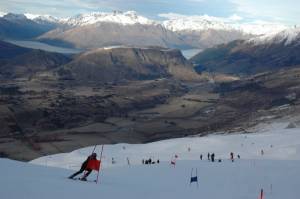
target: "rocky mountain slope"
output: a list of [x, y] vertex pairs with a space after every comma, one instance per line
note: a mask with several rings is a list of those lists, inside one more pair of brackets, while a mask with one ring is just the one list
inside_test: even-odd
[[[217, 44], [224, 43], [234, 40], [248, 38], [252, 35], [250, 34], [219, 21], [212, 17], [208, 19], [204, 18], [200, 20], [187, 20], [183, 18], [176, 20], [168, 20], [161, 22], [151, 20], [139, 15], [136, 12], [131, 11], [127, 12], [100, 13], [83, 14], [68, 19], [64, 23], [70, 27], [66, 28], [60, 28], [52, 31], [40, 37], [41, 41], [51, 42], [59, 40], [81, 48], [87, 48], [100, 47], [114, 45], [129, 45], [144, 46], [151, 45], [175, 48], [205, 48], [213, 46]], [[109, 32], [113, 34], [106, 34]]]
[[59, 28], [51, 31], [39, 37], [39, 40], [49, 43], [53, 43], [58, 44], [63, 43], [64, 45], [68, 44], [69, 46], [86, 49], [110, 46], [130, 45], [139, 46], [160, 46], [165, 47], [178, 48], [187, 47], [187, 45], [179, 38], [177, 34], [164, 28], [164, 27], [158, 24], [150, 24], [152, 25], [138, 23], [125, 25], [113, 22], [100, 22], [102, 21], [93, 24], [89, 24], [82, 26], [72, 26], [68, 28]]
[[0, 59], [11, 58], [12, 58], [18, 55], [23, 54], [30, 51], [30, 49], [17, 46], [0, 40]]
[[200, 80], [200, 75], [197, 74], [187, 60], [183, 56], [179, 50], [175, 50], [151, 47], [153, 48], [143, 48], [121, 47], [116, 48], [102, 48], [89, 51], [78, 56], [71, 62], [61, 68], [57, 72], [61, 79], [74, 79], [84, 81], [112, 82], [116, 82], [126, 80], [139, 80], [163, 78], [173, 77], [176, 79], [191, 81], [196, 80]]
[[235, 41], [206, 50], [191, 58], [191, 61], [197, 66], [198, 70], [204, 70], [216, 72], [246, 75], [269, 71], [272, 70], [276, 70], [287, 67], [292, 67], [300, 64], [300, 58], [298, 55], [300, 51], [300, 30], [297, 28], [293, 28], [277, 33], [242, 41]]
[[21, 14], [15, 14], [9, 13], [0, 18], [0, 39], [32, 39], [47, 32], [52, 29], [56, 27], [54, 24], [46, 23], [38, 23], [35, 21], [28, 19], [25, 15]]
[[70, 58], [64, 55], [56, 53], [52, 53], [44, 51], [25, 48], [10, 44], [6, 42], [0, 41], [0, 53], [1, 51], [0, 60], [0, 79], [7, 79], [22, 78], [26, 77], [27, 78], [38, 73], [39, 72], [48, 71], [58, 67], [70, 61]]

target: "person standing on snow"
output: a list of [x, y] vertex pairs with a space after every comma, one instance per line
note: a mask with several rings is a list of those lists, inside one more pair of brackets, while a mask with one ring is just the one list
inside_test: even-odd
[[208, 153], [207, 155], [209, 162], [210, 160], [210, 153]]
[[234, 153], [232, 151], [230, 154], [230, 158], [233, 163], [234, 160]]
[[211, 155], [211, 161], [214, 162], [215, 158], [215, 154], [213, 152]]
[[74, 179], [74, 177], [80, 174], [86, 170], [87, 171], [82, 178], [79, 179], [85, 181], [86, 181], [86, 179], [88, 176], [92, 171], [92, 170], [87, 168], [88, 162], [91, 160], [95, 160], [97, 156], [97, 154], [96, 153], [92, 153], [82, 164], [80, 170], [76, 172], [70, 176], [69, 175], [69, 179]]

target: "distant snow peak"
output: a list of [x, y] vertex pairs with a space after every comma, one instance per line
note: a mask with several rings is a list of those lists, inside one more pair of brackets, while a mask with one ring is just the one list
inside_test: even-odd
[[268, 34], [277, 33], [284, 30], [288, 28], [288, 27], [282, 24], [266, 22], [267, 21], [256, 21], [249, 23], [243, 22], [243, 18], [235, 14], [225, 18], [219, 17], [214, 17], [206, 15], [192, 15], [190, 16], [173, 13], [165, 13], [158, 16], [168, 19], [163, 22], [163, 24], [166, 28], [173, 31], [202, 31], [211, 29], [215, 30], [238, 31], [246, 34], [259, 35], [263, 35]]
[[163, 25], [168, 29], [174, 31], [186, 31], [184, 30], [191, 31], [199, 31], [211, 29], [220, 30], [229, 30], [233, 28], [224, 22], [226, 21], [221, 18], [204, 15], [200, 15], [202, 16], [195, 15], [189, 16], [176, 14], [174, 13], [168, 13], [166, 14], [161, 14], [158, 16], [163, 17], [168, 19], [163, 22]]
[[64, 21], [58, 18], [54, 17], [50, 15], [41, 15], [37, 14], [25, 13], [24, 15], [29, 19], [39, 23], [45, 22], [54, 23], [61, 23], [59, 22]]
[[66, 22], [68, 25], [77, 26], [81, 26], [93, 24], [100, 22], [109, 22], [121, 24], [125, 25], [142, 24], [147, 24], [145, 25], [151, 24], [155, 24], [156, 22], [139, 15], [134, 11], [129, 11], [125, 12], [119, 11], [114, 11], [110, 13], [104, 12], [95, 12], [88, 14], [81, 14], [74, 17], [68, 19]]
[[284, 45], [289, 45], [296, 41], [298, 45], [299, 43], [300, 45], [300, 28], [299, 27], [295, 27], [291, 28], [285, 29], [279, 32], [275, 32], [251, 39], [246, 41], [255, 45], [269, 44], [276, 43], [283, 43], [284, 41]]
[[11, 13], [7, 13], [7, 14], [3, 16], [3, 18], [9, 21], [12, 21], [23, 20], [25, 19], [26, 21], [27, 17], [23, 14], [17, 14]]
[[264, 21], [255, 21], [251, 23], [235, 24], [236, 27], [241, 29], [241, 30], [250, 34], [261, 36], [262, 35], [271, 35], [285, 30], [288, 29], [288, 26], [281, 24], [277, 23], [273, 23]]
[[40, 15], [28, 13], [24, 13], [24, 14], [27, 18], [32, 20], [36, 18], [42, 16]]
[[2, 17], [6, 15], [7, 13], [0, 11], [0, 17]]
[[231, 15], [228, 19], [232, 21], [240, 21], [244, 19], [242, 17], [237, 15], [238, 14], [235, 14]]

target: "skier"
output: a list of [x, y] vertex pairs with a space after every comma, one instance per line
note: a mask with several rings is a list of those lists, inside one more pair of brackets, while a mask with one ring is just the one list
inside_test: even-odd
[[233, 163], [234, 160], [234, 155], [232, 151], [230, 154], [230, 158]]
[[210, 160], [210, 153], [208, 153], [207, 155], [209, 162]]
[[211, 155], [211, 161], [214, 162], [215, 158], [215, 154], [213, 152]]
[[201, 153], [200, 155], [200, 160], [202, 160], [203, 159], [203, 155]]
[[127, 158], [127, 163], [130, 167], [130, 161], [128, 157]]
[[84, 181], [88, 180], [86, 179], [88, 176], [92, 171], [91, 169], [87, 168], [88, 162], [91, 160], [95, 160], [97, 156], [97, 154], [96, 153], [92, 153], [89, 157], [88, 155], [88, 158], [83, 162], [79, 171], [75, 173], [70, 176], [69, 175], [69, 179], [74, 179], [74, 177], [80, 174], [86, 170], [87, 171], [82, 178], [79, 179], [83, 181]]
[[239, 154], [237, 155], [238, 159], [240, 159], [240, 155]]

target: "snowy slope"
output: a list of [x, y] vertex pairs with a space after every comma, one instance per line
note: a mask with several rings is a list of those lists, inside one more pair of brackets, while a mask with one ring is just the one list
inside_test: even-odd
[[[213, 163], [206, 161], [179, 161], [174, 169], [167, 163], [162, 163], [158, 165], [142, 165], [138, 166], [103, 169], [100, 176], [100, 183], [98, 184], [87, 182], [74, 181], [66, 179], [66, 175], [71, 175], [72, 171], [61, 169], [44, 167], [7, 160], [0, 159], [1, 170], [0, 187], [0, 196], [4, 199], [71, 199], [94, 198], [117, 199], [121, 198], [126, 199], [139, 199], [143, 198], [148, 199], [165, 199], [169, 198], [176, 199], [188, 198], [233, 199], [249, 199], [258, 198], [260, 189], [263, 188], [265, 193], [265, 199], [299, 199], [300, 191], [298, 187], [300, 182], [299, 161], [280, 161], [268, 160], [252, 162], [245, 160], [237, 161], [233, 163], [229, 161], [225, 161], [221, 163]], [[199, 188], [195, 184], [189, 185], [191, 168], [198, 168]], [[95, 175], [89, 177], [89, 179], [95, 179]]]
[[[75, 171], [57, 168], [40, 166], [44, 165], [76, 169], [91, 151], [91, 148], [81, 149], [68, 154], [60, 154], [41, 158], [33, 161], [34, 164], [23, 163], [4, 159], [0, 159], [0, 176], [0, 186], [5, 188], [0, 189], [0, 198], [11, 199], [43, 199], [64, 198], [79, 199], [86, 198], [133, 199], [148, 198], [163, 199], [170, 198], [175, 199], [190, 198], [231, 199], [249, 199], [258, 198], [260, 189], [264, 189], [265, 199], [299, 199], [300, 191], [299, 187], [300, 179], [300, 139], [299, 128], [286, 129], [287, 123], [277, 123], [258, 126], [252, 130], [254, 134], [213, 135], [206, 137], [200, 137], [167, 140], [143, 145], [133, 145], [121, 144], [105, 146], [103, 168], [100, 173], [100, 183], [86, 182], [68, 180], [66, 177]], [[199, 153], [215, 152], [217, 158], [223, 158], [222, 162], [210, 162], [205, 159], [199, 161]], [[190, 176], [192, 168], [197, 168], [199, 181], [199, 187], [195, 184], [189, 185]], [[153, 165], [141, 165], [141, 158], [160, 158], [161, 163]], [[231, 162], [228, 158], [230, 151], [240, 154], [242, 158]], [[171, 158], [175, 153], [179, 156], [175, 168], [169, 164]], [[116, 159], [116, 165], [112, 166], [110, 161], [112, 156]], [[126, 156], [131, 160], [131, 166], [126, 165]], [[91, 181], [96, 178], [95, 173], [88, 177]], [[266, 154], [259, 154], [262, 148]]]
[[[123, 166], [127, 164], [127, 156], [132, 164], [140, 165], [143, 158], [159, 159], [162, 161], [169, 161], [176, 154], [178, 155], [180, 160], [198, 160], [201, 153], [206, 157], [207, 152], [216, 153], [216, 158], [228, 159], [230, 151], [236, 154], [240, 154], [243, 159], [260, 159], [283, 160], [300, 160], [300, 136], [298, 128], [292, 129], [284, 129], [289, 124], [285, 123], [278, 123], [265, 126], [252, 130], [257, 133], [247, 134], [219, 135], [212, 135], [205, 137], [201, 137], [183, 138], [167, 140], [146, 144], [126, 144], [106, 145], [104, 149], [105, 153], [103, 161], [105, 167], [118, 166]], [[89, 147], [77, 150], [70, 153], [60, 154], [42, 157], [32, 161], [35, 164], [45, 165], [70, 169], [77, 169], [88, 154], [90, 154], [94, 147]], [[112, 165], [111, 160], [113, 157], [117, 164]], [[264, 156], [260, 155], [261, 149], [265, 152]], [[96, 152], [99, 152], [100, 148], [99, 146]], [[187, 151], [189, 147], [191, 150]]]

